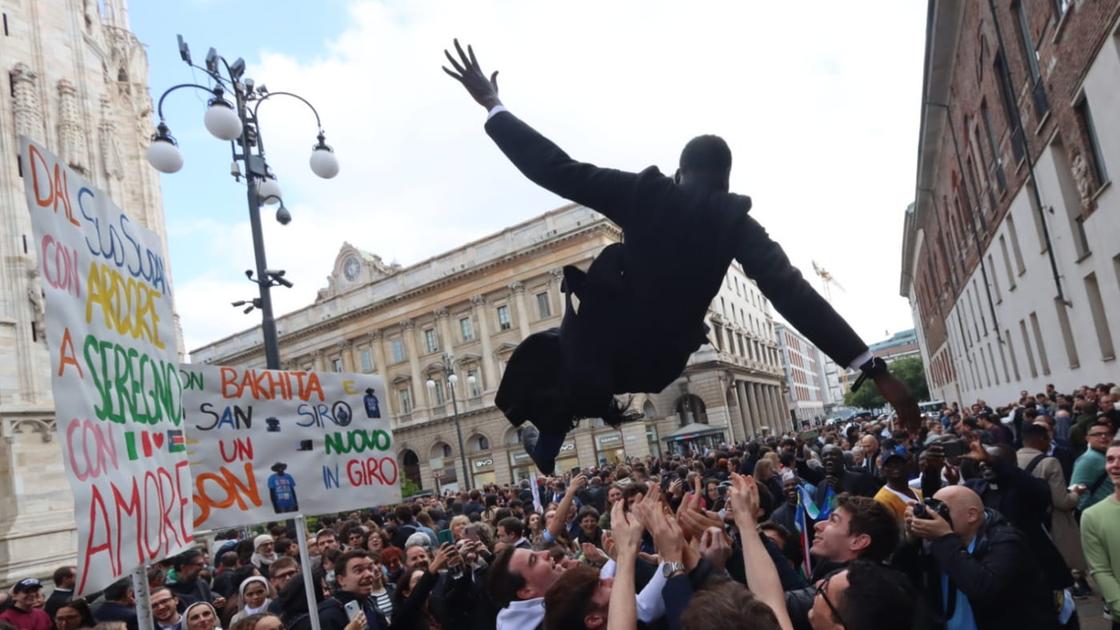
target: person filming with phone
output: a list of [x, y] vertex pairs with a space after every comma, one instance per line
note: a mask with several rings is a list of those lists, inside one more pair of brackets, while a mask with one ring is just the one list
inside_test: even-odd
[[907, 508], [905, 520], [907, 532], [919, 541], [923, 552], [917, 575], [910, 576], [928, 598], [928, 604], [947, 628], [1026, 629], [1059, 627], [1052, 594], [1041, 572], [1033, 550], [1022, 533], [994, 510], [986, 509], [978, 494], [965, 486], [949, 486], [938, 491], [933, 498]]
[[388, 628], [389, 624], [379, 610], [377, 600], [373, 595], [376, 581], [375, 572], [379, 569], [371, 556], [365, 550], [353, 550], [343, 553], [335, 564], [335, 573], [338, 589], [331, 598], [324, 602], [319, 608], [321, 630], [383, 630]]

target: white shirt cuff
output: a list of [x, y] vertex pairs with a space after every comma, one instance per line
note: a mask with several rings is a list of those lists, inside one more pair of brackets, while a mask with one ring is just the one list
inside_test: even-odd
[[509, 110], [502, 105], [497, 105], [490, 109], [488, 113], [487, 120], [488, 122], [492, 118], [499, 113], [508, 111]]
[[858, 371], [862, 365], [873, 358], [874, 356], [870, 349], [869, 349], [854, 359], [848, 366], [849, 369]]
[[616, 571], [616, 562], [612, 559], [608, 559], [607, 561], [600, 570], [600, 579], [613, 578]]
[[661, 562], [658, 566], [653, 576], [646, 585], [636, 597], [637, 616], [640, 621], [648, 624], [664, 616], [665, 606], [662, 594], [662, 590], [666, 582], [663, 569], [665, 563]]

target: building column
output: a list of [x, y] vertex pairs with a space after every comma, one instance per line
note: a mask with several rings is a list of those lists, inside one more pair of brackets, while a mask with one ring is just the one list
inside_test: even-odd
[[[415, 323], [411, 318], [401, 322], [402, 336], [410, 367], [413, 404], [413, 416], [420, 409], [431, 409], [431, 404], [428, 398], [424, 380], [421, 373], [415, 336]], [[418, 404], [422, 401], [428, 401], [423, 404]]]
[[323, 349], [319, 349], [314, 352], [314, 370], [318, 372], [326, 372], [327, 368], [325, 356], [325, 352]]
[[526, 338], [530, 335], [529, 316], [525, 300], [525, 288], [522, 282], [518, 281], [513, 281], [508, 286], [512, 294], [518, 325], [522, 339]]
[[339, 342], [337, 347], [341, 357], [343, 372], [346, 373], [353, 373], [357, 372], [353, 358], [354, 343], [350, 341]]
[[484, 391], [496, 389], [499, 381], [494, 359], [486, 309], [487, 300], [481, 295], [475, 295], [471, 299], [474, 314], [478, 324], [478, 333], [481, 344], [484, 382]]
[[771, 402], [771, 406], [774, 410], [776, 418], [776, 424], [780, 431], [784, 431], [789, 428], [790, 421], [789, 419], [788, 406], [781, 405], [782, 397], [780, 391], [777, 386], [772, 385], [768, 387], [768, 391]]
[[387, 380], [387, 375], [385, 359], [385, 355], [383, 347], [383, 336], [382, 331], [378, 330], [369, 333], [370, 344], [374, 366], [374, 373], [379, 374], [386, 380], [385, 385], [387, 389], [390, 385]]
[[[449, 321], [449, 312], [447, 308], [443, 307], [433, 311], [436, 321], [437, 333], [440, 337], [439, 343], [441, 351], [454, 355], [453, 346], [454, 346], [452, 333]], [[445, 366], [449, 370], [453, 370], [452, 366]]]
[[747, 412], [747, 402], [745, 392], [742, 381], [735, 380], [734, 385], [736, 399], [741, 423], [747, 440], [753, 439], [756, 435]]
[[738, 385], [740, 393], [746, 404], [746, 410], [751, 428], [752, 434], [756, 437], [761, 434], [762, 419], [759, 413], [759, 407], [756, 393], [754, 392], [753, 383], [745, 381], [739, 381]]
[[563, 277], [563, 271], [560, 267], [550, 270], [549, 291], [556, 297], [557, 313], [561, 318], [565, 314], [567, 306], [567, 302], [561, 289]]
[[736, 430], [736, 424], [737, 418], [733, 415], [731, 410], [730, 399], [727, 392], [729, 384], [725, 375], [721, 374], [718, 378], [721, 391], [721, 398], [724, 403], [726, 422], [729, 433], [728, 440], [733, 444], [737, 442], [737, 438], [741, 432]]

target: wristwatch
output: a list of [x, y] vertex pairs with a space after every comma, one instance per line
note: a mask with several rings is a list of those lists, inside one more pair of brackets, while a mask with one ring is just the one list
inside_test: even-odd
[[875, 356], [863, 364], [859, 367], [861, 374], [853, 384], [850, 391], [856, 392], [867, 378], [873, 378], [889, 372], [887, 364], [882, 358]]
[[665, 562], [662, 566], [662, 571], [663, 575], [667, 580], [677, 575], [685, 573], [685, 565], [681, 562]]

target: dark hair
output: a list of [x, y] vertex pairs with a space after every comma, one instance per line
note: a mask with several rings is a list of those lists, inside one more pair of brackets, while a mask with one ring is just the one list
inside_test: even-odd
[[599, 612], [594, 605], [592, 599], [600, 580], [599, 571], [590, 567], [579, 565], [565, 571], [548, 590], [544, 597], [545, 616], [543, 622], [543, 630], [567, 630], [571, 628], [585, 628], [584, 617], [593, 612]]
[[729, 174], [732, 164], [732, 156], [730, 148], [721, 137], [709, 134], [695, 137], [686, 144], [680, 155], [679, 166], [681, 171], [694, 173], [698, 172], [716, 174], [722, 176]]
[[217, 563], [220, 566], [227, 568], [232, 568], [236, 567], [238, 558], [236, 553], [233, 551], [226, 551], [219, 556]]
[[192, 563], [203, 556], [203, 552], [196, 548], [191, 548], [174, 557], [173, 562], [173, 566], [178, 572], [182, 567]]
[[1023, 425], [1021, 429], [1021, 436], [1024, 441], [1031, 439], [1040, 439], [1048, 437], [1048, 432], [1046, 428], [1032, 423], [1028, 423]]
[[506, 547], [495, 556], [489, 573], [488, 588], [494, 603], [499, 609], [503, 609], [511, 602], [517, 600], [517, 592], [526, 586], [526, 581], [524, 577], [510, 569], [510, 562], [515, 551], [514, 547]]
[[649, 490], [648, 485], [642, 482], [636, 482], [634, 483], [628, 484], [622, 487], [622, 496], [623, 500], [628, 501], [630, 498], [639, 494], [644, 495], [648, 494]]
[[[307, 597], [303, 579], [291, 579], [277, 594], [276, 602], [278, 607], [282, 612], [281, 618], [284, 623], [285, 627], [291, 627], [291, 622], [300, 616], [308, 613]], [[313, 591], [317, 602], [323, 602], [325, 598], [321, 586], [325, 578], [324, 572], [320, 569], [315, 569], [312, 574]]]
[[92, 613], [89, 603], [84, 598], [74, 598], [58, 606], [52, 619], [57, 615], [57, 611], [67, 607], [72, 608], [78, 612], [81, 618], [79, 628], [92, 628], [97, 623]]
[[409, 523], [413, 517], [412, 510], [406, 505], [398, 505], [394, 512], [394, 516], [397, 521], [402, 524]]
[[879, 562], [885, 561], [897, 548], [900, 538], [899, 523], [894, 513], [883, 504], [871, 498], [851, 495], [842, 492], [837, 498], [837, 509], [843, 509], [850, 515], [849, 528], [849, 535], [866, 534], [870, 539], [870, 543], [860, 556], [861, 559]]
[[350, 560], [357, 558], [364, 559], [372, 559], [366, 550], [360, 549], [354, 549], [341, 554], [338, 559], [334, 562], [334, 570], [337, 576], [346, 576], [347, 566]]
[[238, 591], [244, 582], [255, 575], [256, 567], [251, 564], [237, 568], [232, 574], [231, 581], [231, 586], [234, 591]]
[[298, 568], [298, 562], [293, 558], [289, 556], [282, 556], [268, 566], [268, 577], [273, 578], [280, 571], [292, 567]]
[[65, 580], [75, 577], [76, 573], [76, 567], [70, 565], [57, 568], [53, 573], [52, 580], [56, 585]]
[[726, 627], [740, 628], [748, 630], [777, 630], [780, 626], [777, 617], [768, 605], [756, 598], [746, 586], [733, 580], [712, 578], [706, 583], [705, 587], [696, 591], [681, 617], [681, 627], [685, 630], [707, 630], [711, 628]]
[[847, 566], [848, 587], [840, 594], [835, 603], [847, 630], [872, 630], [891, 627], [913, 627], [912, 621], [923, 617], [914, 589], [905, 575], [876, 563], [857, 560]]
[[524, 525], [520, 519], [511, 516], [501, 519], [497, 524], [498, 526], [503, 528], [507, 533], [519, 538], [524, 534]]
[[278, 538], [274, 544], [274, 551], [277, 555], [282, 556], [286, 555], [294, 544], [297, 544], [289, 538]]
[[120, 602], [126, 599], [132, 587], [130, 578], [125, 578], [115, 581], [104, 591], [103, 596], [106, 601]]

